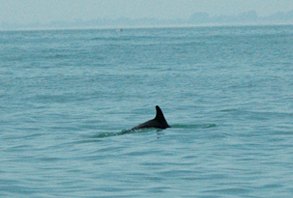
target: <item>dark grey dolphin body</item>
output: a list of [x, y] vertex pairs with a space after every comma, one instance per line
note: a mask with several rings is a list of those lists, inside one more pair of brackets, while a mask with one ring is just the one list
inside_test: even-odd
[[131, 129], [132, 130], [144, 129], [148, 128], [152, 128], [165, 129], [170, 127], [167, 122], [164, 116], [162, 111], [159, 106], [156, 106], [156, 114], [155, 118], [141, 124]]

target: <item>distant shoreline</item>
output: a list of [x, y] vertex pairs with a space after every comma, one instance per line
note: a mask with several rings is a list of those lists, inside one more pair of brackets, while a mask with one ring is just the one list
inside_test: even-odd
[[133, 26], [104, 26], [100, 27], [96, 26], [74, 27], [36, 27], [18, 28], [14, 28], [0, 29], [0, 32], [8, 32], [29, 31], [53, 31], [82, 30], [116, 30], [118, 31], [122, 29], [122, 30], [133, 29], [164, 29], [169, 28], [173, 29], [180, 28], [198, 28], [227, 27], [247, 27], [251, 26], [255, 27], [272, 26], [292, 26], [293, 24], [293, 23], [247, 23], [243, 24], [235, 23], [236, 24], [231, 23], [215, 24], [217, 23], [213, 24], [201, 24], [195, 25], [195, 24], [173, 25], [157, 25], [153, 26], [149, 25]]

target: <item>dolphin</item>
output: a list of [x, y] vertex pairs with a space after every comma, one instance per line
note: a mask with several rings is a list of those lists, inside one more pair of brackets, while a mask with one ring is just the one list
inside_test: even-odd
[[160, 107], [158, 105], [154, 108], [156, 108], [156, 114], [155, 118], [152, 119], [132, 128], [131, 130], [136, 130], [141, 129], [152, 128], [165, 129], [170, 127], [170, 126], [167, 122]]

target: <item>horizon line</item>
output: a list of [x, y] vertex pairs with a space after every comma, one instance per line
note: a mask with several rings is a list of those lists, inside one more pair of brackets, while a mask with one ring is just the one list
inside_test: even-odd
[[0, 29], [0, 32], [12, 32], [31, 31], [60, 31], [73, 30], [71, 31], [78, 30], [114, 30], [118, 31], [126, 29], [161, 29], [168, 28], [172, 29], [181, 28], [200, 28], [211, 27], [209, 28], [216, 27], [247, 27], [251, 26], [255, 27], [268, 26], [293, 26], [293, 22], [291, 23], [286, 22], [272, 23], [268, 23], [262, 22], [264, 23], [225, 23], [203, 24], [195, 24], [173, 25], [152, 25], [154, 26], [148, 25], [141, 25], [126, 26], [128, 25], [122, 26], [103, 26], [97, 27], [99, 26], [77, 27], [63, 27], [65, 28], [59, 27], [36, 27], [18, 28], [14, 28]]

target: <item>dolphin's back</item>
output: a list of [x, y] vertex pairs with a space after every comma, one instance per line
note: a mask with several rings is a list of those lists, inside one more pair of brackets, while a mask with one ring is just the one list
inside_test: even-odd
[[160, 128], [160, 123], [154, 119], [153, 119], [151, 120], [150, 120], [141, 124], [140, 124], [137, 126], [131, 129], [135, 130], [139, 129], [152, 128]]

